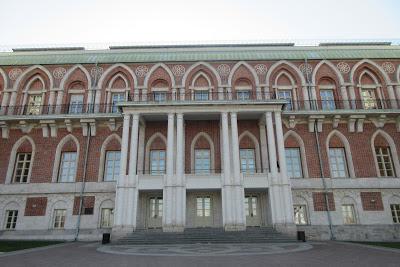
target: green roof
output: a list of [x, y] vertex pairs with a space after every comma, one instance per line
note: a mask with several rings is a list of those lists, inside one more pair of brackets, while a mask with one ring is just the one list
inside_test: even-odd
[[400, 46], [396, 45], [344, 46], [273, 46], [263, 45], [228, 46], [212, 46], [206, 47], [202, 46], [182, 47], [130, 47], [118, 49], [96, 50], [69, 50], [58, 51], [54, 50], [40, 51], [32, 51], [28, 50], [15, 52], [4, 52], [0, 53], [0, 66], [16, 65], [55, 64], [127, 63], [166, 62], [205, 61], [234, 61], [245, 60], [249, 61], [262, 60], [303, 60], [306, 58], [310, 60], [315, 59], [315, 60], [328, 59], [332, 60], [339, 59], [400, 59]]

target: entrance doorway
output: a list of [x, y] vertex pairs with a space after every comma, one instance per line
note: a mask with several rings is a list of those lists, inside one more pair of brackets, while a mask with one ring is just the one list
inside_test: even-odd
[[212, 208], [213, 210], [212, 203], [212, 197], [208, 195], [197, 195], [195, 200], [196, 202], [196, 209], [195, 226], [198, 227], [211, 227], [213, 224], [213, 217]]
[[163, 200], [162, 196], [153, 196], [148, 198], [148, 206], [147, 227], [150, 228], [161, 228], [162, 226], [163, 206]]
[[257, 194], [246, 194], [245, 197], [245, 204], [246, 224], [248, 226], [260, 226], [261, 224], [261, 217], [259, 197]]

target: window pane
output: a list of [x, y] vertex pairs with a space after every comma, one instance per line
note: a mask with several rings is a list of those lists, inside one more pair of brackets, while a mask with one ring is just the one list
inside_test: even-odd
[[347, 173], [347, 165], [344, 148], [329, 148], [329, 155], [330, 167], [332, 178], [343, 178], [348, 176]]
[[285, 148], [285, 154], [287, 166], [287, 173], [290, 179], [291, 178], [299, 178], [303, 177], [302, 172], [302, 168], [300, 154], [300, 149], [298, 148]]
[[61, 161], [59, 175], [59, 182], [72, 182], [75, 180], [76, 164], [76, 152], [63, 152], [61, 157]]
[[287, 104], [285, 106], [285, 110], [291, 110], [293, 109], [292, 102], [292, 94], [291, 90], [278, 90], [278, 99], [280, 99], [287, 100]]
[[71, 114], [75, 114], [82, 113], [83, 109], [83, 102], [84, 96], [80, 94], [72, 94], [70, 98], [69, 113]]
[[31, 153], [18, 153], [16, 157], [16, 161], [14, 169], [14, 173], [13, 182], [16, 183], [26, 183], [27, 181], [28, 176], [31, 164]]
[[210, 173], [211, 164], [210, 157], [210, 150], [208, 149], [196, 149], [195, 152], [195, 173], [198, 174], [203, 174]]
[[165, 174], [165, 150], [151, 150], [150, 153], [150, 173], [153, 175]]
[[295, 222], [297, 225], [301, 225], [308, 224], [306, 210], [306, 206], [304, 205], [294, 205], [294, 216]]
[[244, 173], [254, 173], [255, 171], [255, 154], [254, 149], [240, 149], [240, 153], [241, 171]]

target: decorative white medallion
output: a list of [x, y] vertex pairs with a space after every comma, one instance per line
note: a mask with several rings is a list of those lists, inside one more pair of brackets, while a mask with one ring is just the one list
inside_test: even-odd
[[185, 72], [185, 67], [182, 65], [175, 65], [172, 67], [172, 71], [175, 76], [183, 76]]
[[10, 80], [14, 80], [13, 81], [17, 79], [22, 73], [22, 70], [18, 68], [16, 68], [9, 71], [9, 76]]
[[91, 75], [92, 77], [96, 77], [96, 75], [98, 79], [103, 73], [104, 71], [105, 70], [101, 67], [93, 67], [91, 70]]
[[312, 66], [310, 64], [306, 64], [304, 63], [299, 66], [300, 71], [304, 74], [311, 74], [312, 72]]
[[218, 66], [217, 69], [218, 73], [222, 76], [228, 76], [230, 72], [230, 68], [229, 65], [225, 64], [222, 64]]
[[54, 69], [53, 72], [53, 76], [57, 79], [62, 79], [66, 73], [66, 69], [62, 67], [58, 67]]
[[135, 74], [139, 77], [143, 77], [147, 74], [149, 70], [147, 66], [141, 65], [142, 66], [138, 66], [135, 71]]
[[383, 70], [387, 73], [391, 74], [395, 72], [395, 67], [393, 63], [389, 62], [384, 62], [382, 65]]
[[338, 70], [342, 73], [349, 73], [350, 69], [350, 67], [348, 63], [344, 62], [339, 62], [337, 65]]
[[266, 65], [262, 64], [258, 64], [254, 66], [255, 69], [257, 74], [260, 75], [265, 75], [267, 73], [267, 69]]

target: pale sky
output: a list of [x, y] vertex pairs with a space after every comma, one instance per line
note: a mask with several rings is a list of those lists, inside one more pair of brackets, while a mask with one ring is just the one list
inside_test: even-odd
[[278, 39], [282, 40], [305, 39], [400, 39], [400, 1], [396, 0], [200, 0], [196, 1], [188, 0], [66, 0], [0, 0], [0, 47], [17, 45], [42, 44], [85, 44], [90, 43], [115, 44], [155, 42], [159, 43], [168, 42], [247, 41]]

